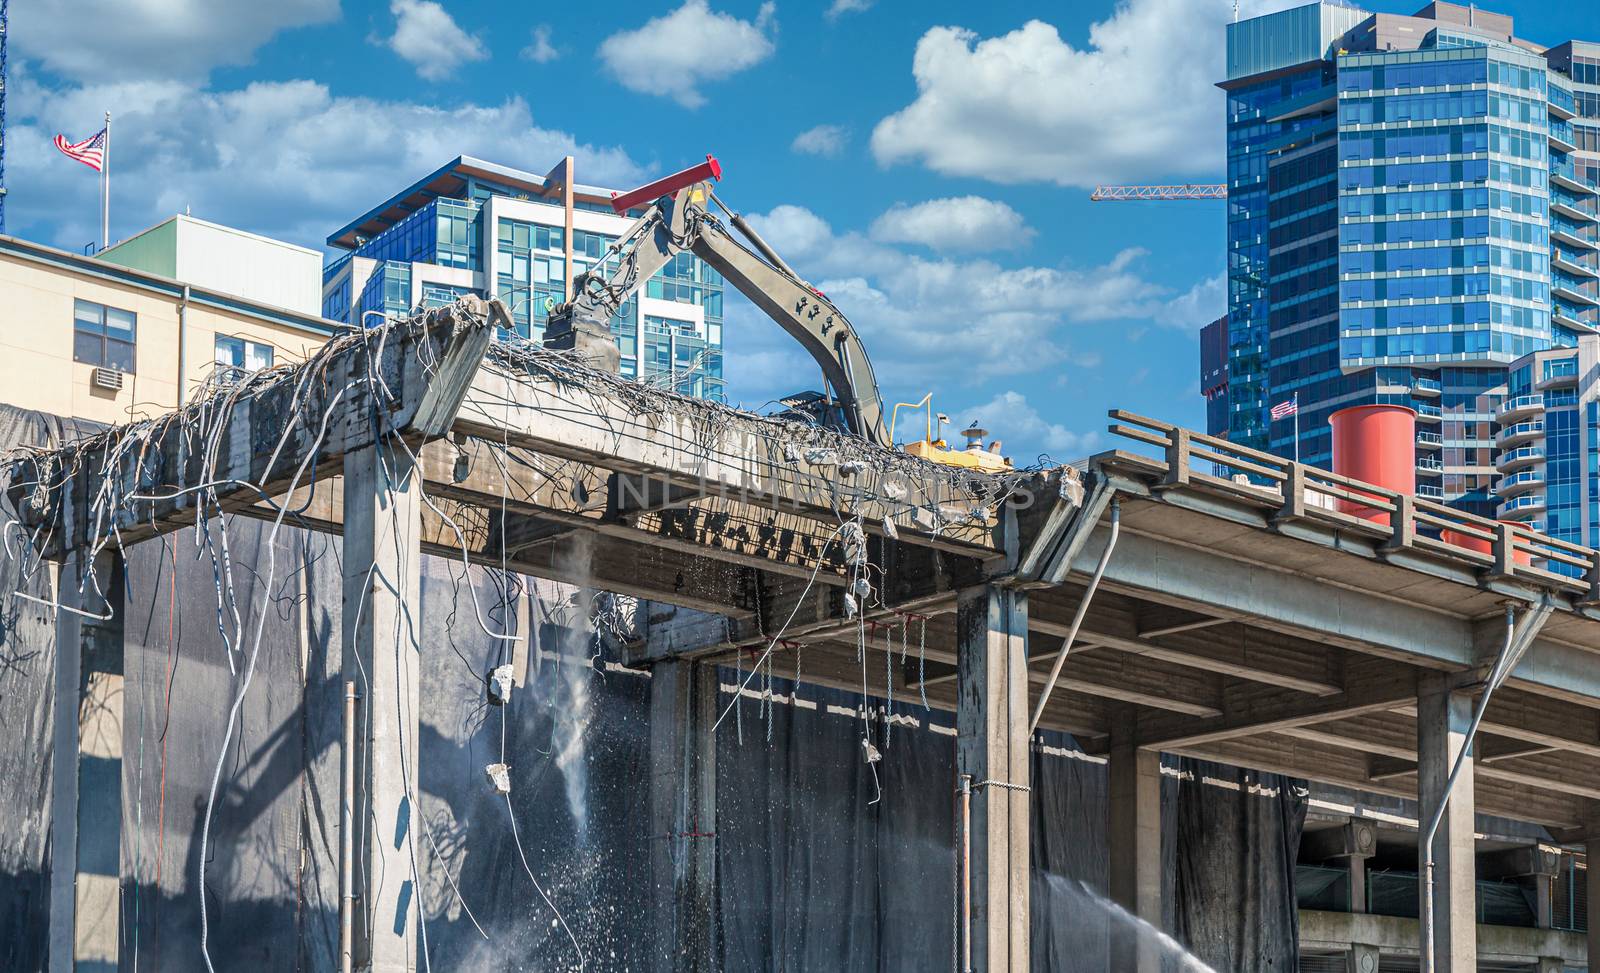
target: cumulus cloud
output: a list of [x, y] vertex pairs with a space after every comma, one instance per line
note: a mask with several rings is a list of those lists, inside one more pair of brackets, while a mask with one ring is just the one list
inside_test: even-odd
[[106, 107], [120, 119], [115, 152], [117, 190], [112, 203], [112, 237], [123, 237], [191, 205], [195, 215], [315, 247], [332, 231], [394, 191], [463, 152], [541, 172], [562, 155], [575, 154], [586, 180], [625, 185], [640, 181], [645, 172], [619, 148], [579, 144], [570, 134], [538, 126], [526, 102], [514, 96], [498, 104], [432, 104], [334, 95], [322, 84], [302, 80], [254, 83], [242, 89], [214, 91], [179, 81], [121, 83], [54, 90], [31, 82], [16, 84], [10, 93], [7, 215], [11, 230], [75, 249], [98, 236], [97, 185], [86, 169], [66, 163], [49, 142], [56, 126], [76, 118], [95, 122]]
[[848, 139], [847, 130], [842, 126], [827, 124], [821, 124], [802, 132], [795, 137], [791, 145], [792, 150], [799, 153], [827, 157], [837, 157], [842, 154]]
[[871, 351], [880, 379], [921, 389], [937, 382], [973, 382], [996, 376], [1033, 372], [1072, 360], [1061, 333], [1067, 326], [1123, 319], [1144, 319], [1161, 310], [1168, 292], [1139, 272], [1144, 251], [1129, 248], [1099, 266], [1004, 266], [989, 259], [928, 258], [855, 232], [839, 233], [815, 213], [801, 207], [781, 206], [750, 218], [760, 232], [798, 270], [809, 277], [849, 316]]
[[115, 76], [118, 80], [179, 77], [200, 78], [216, 66], [248, 63], [256, 49], [281, 30], [333, 21], [340, 15], [339, 0], [279, 0], [270, 4], [250, 0], [31, 0], [13, 5], [9, 12], [11, 56], [39, 63], [50, 72], [76, 81]]
[[[1081, 458], [1098, 444], [1099, 436], [1095, 431], [1080, 433], [1048, 420], [1019, 392], [1008, 390], [998, 394], [991, 400], [958, 413], [958, 430], [974, 423], [990, 432], [990, 437], [1003, 439], [1004, 453], [1027, 460], [1040, 453], [1054, 454], [1057, 461]], [[953, 433], [946, 438], [954, 438]]]
[[559, 52], [553, 45], [551, 40], [552, 32], [549, 25], [541, 24], [532, 29], [530, 43], [521, 50], [520, 58], [536, 63], [543, 64], [556, 60], [559, 56]]
[[842, 15], [849, 13], [863, 12], [873, 6], [873, 0], [834, 0], [824, 15], [830, 20], [836, 19]]
[[1036, 232], [1025, 223], [1022, 215], [1005, 203], [970, 195], [931, 200], [912, 205], [898, 204], [877, 218], [869, 229], [872, 238], [884, 242], [922, 245], [940, 251], [977, 251], [1017, 249], [1027, 245]]
[[686, 0], [682, 6], [668, 14], [653, 18], [637, 29], [620, 31], [603, 40], [597, 54], [606, 70], [625, 87], [636, 92], [671, 97], [685, 107], [698, 108], [707, 100], [699, 89], [702, 84], [725, 79], [766, 60], [776, 48], [771, 37], [776, 31], [774, 2], [763, 3], [754, 21], [742, 20], [730, 14], [713, 11], [706, 0]]
[[1225, 313], [1227, 309], [1227, 296], [1225, 276], [1219, 273], [1194, 284], [1189, 290], [1167, 302], [1163, 313], [1157, 317], [1157, 323], [1181, 330], [1196, 332]]
[[485, 60], [490, 56], [481, 39], [464, 31], [441, 5], [433, 0], [393, 0], [390, 8], [396, 19], [395, 32], [383, 42], [403, 59], [412, 64], [420, 77], [434, 82], [449, 77], [464, 62]]
[[[1003, 36], [984, 38], [962, 27], [940, 26], [929, 29], [917, 43], [912, 68], [918, 93], [913, 103], [881, 120], [872, 134], [871, 147], [880, 164], [921, 163], [940, 173], [1013, 183], [1034, 181], [1081, 187], [1189, 176], [1220, 180], [1224, 172], [1223, 94], [1213, 85], [1223, 77], [1223, 27], [1231, 17], [1231, 0], [1122, 0], [1109, 17], [1090, 26], [1087, 45], [1080, 49], [1062, 38], [1056, 27], [1037, 19]], [[1243, 17], [1290, 5], [1291, 0], [1252, 0]]]

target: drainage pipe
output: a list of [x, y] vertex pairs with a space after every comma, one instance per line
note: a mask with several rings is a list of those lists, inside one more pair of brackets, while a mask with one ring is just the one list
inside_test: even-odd
[[1505, 643], [1489, 675], [1440, 798], [1425, 830], [1422, 845], [1424, 863], [1421, 901], [1422, 921], [1422, 973], [1436, 973], [1434, 888], [1435, 884], [1435, 858], [1433, 846], [1454, 787], [1472, 751], [1476, 735], [1492, 695], [1508, 677], [1549, 616], [1553, 607], [1546, 601], [1538, 607], [1524, 612], [1521, 630], [1517, 629], [1514, 606], [1507, 604]]
[[1036, 731], [1047, 703], [1057, 683], [1065, 661], [1103, 576], [1117, 542], [1120, 528], [1120, 498], [1113, 497], [1111, 504], [1110, 531], [1107, 542], [1072, 622], [1068, 633], [1057, 654], [1030, 721], [1029, 732], [1030, 737]]
[[341, 973], [353, 973], [354, 846], [355, 750], [357, 697], [355, 683], [347, 680], [345, 688], [341, 778], [340, 860], [339, 935], [340, 963]]

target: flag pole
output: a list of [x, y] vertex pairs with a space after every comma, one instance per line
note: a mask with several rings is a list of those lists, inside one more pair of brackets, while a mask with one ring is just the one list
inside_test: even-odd
[[108, 110], [105, 114], [105, 123], [102, 162], [102, 250], [109, 248], [109, 189], [111, 125], [111, 114]]
[[1295, 444], [1294, 453], [1294, 459], [1297, 464], [1300, 460], [1300, 430], [1298, 400], [1298, 391], [1296, 390], [1293, 395], [1294, 409], [1294, 440]]

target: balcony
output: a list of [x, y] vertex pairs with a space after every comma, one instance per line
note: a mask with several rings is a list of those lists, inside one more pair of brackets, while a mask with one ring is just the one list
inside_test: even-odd
[[1497, 510], [1497, 517], [1502, 519], [1513, 518], [1520, 519], [1541, 513], [1545, 510], [1546, 502], [1542, 493], [1535, 492], [1513, 497], [1500, 504]]
[[1509, 423], [1541, 413], [1545, 406], [1544, 397], [1540, 394], [1529, 394], [1508, 399], [1497, 409], [1496, 418], [1502, 423]]
[[1543, 486], [1546, 481], [1545, 471], [1541, 469], [1525, 469], [1502, 477], [1495, 487], [1495, 491], [1503, 497], [1510, 497], [1525, 493], [1530, 490]]
[[1577, 369], [1575, 360], [1552, 363], [1562, 367], [1554, 368], [1535, 384], [1535, 388], [1541, 391], [1550, 389], [1575, 387], [1578, 383]]
[[1426, 474], [1441, 474], [1443, 470], [1443, 465], [1441, 460], [1433, 456], [1419, 456], [1416, 460], [1416, 469], [1420, 472]]
[[1553, 185], [1581, 193], [1600, 193], [1594, 186], [1582, 180], [1570, 161], [1565, 163], [1552, 166], [1551, 173], [1551, 181]]
[[1495, 439], [1496, 446], [1502, 450], [1543, 438], [1544, 432], [1544, 424], [1540, 419], [1516, 424], [1501, 429]]
[[1581, 306], [1590, 307], [1600, 306], [1600, 299], [1581, 291], [1573, 290], [1571, 285], [1567, 282], [1561, 281], [1558, 277], [1552, 289], [1552, 295]]
[[1439, 486], [1428, 484], [1418, 484], [1415, 495], [1423, 498], [1442, 502], [1444, 497], [1443, 489]]
[[1586, 265], [1576, 262], [1561, 250], [1556, 250], [1553, 255], [1552, 264], [1554, 268], [1570, 275], [1589, 278], [1600, 278], [1600, 271]]
[[1496, 460], [1496, 467], [1504, 474], [1522, 467], [1543, 463], [1545, 459], [1545, 453], [1542, 448], [1535, 446], [1525, 446], [1503, 452]]
[[1442, 414], [1439, 406], [1423, 403], [1419, 403], [1414, 406], [1417, 413], [1417, 419], [1419, 422], [1438, 423], [1442, 421]]
[[1426, 430], [1421, 430], [1416, 433], [1416, 441], [1418, 448], [1423, 449], [1437, 450], [1442, 449], [1442, 438], [1440, 433]]
[[1414, 396], [1437, 397], [1443, 393], [1441, 383], [1437, 378], [1415, 377], [1411, 385], [1411, 392]]
[[1596, 222], [1600, 218], [1578, 207], [1564, 201], [1559, 198], [1553, 198], [1551, 202], [1551, 211], [1555, 214], [1580, 223]]
[[1574, 140], [1574, 134], [1570, 122], [1562, 120], [1551, 122], [1548, 129], [1548, 139], [1550, 147], [1560, 152], [1568, 153], [1579, 150]]
[[1555, 84], [1550, 84], [1547, 89], [1547, 93], [1549, 114], [1559, 119], [1566, 120], [1575, 117], [1577, 113], [1576, 98], [1572, 92]]
[[1567, 224], [1560, 220], [1556, 220], [1552, 222], [1551, 237], [1552, 241], [1571, 247], [1584, 250], [1591, 250], [1600, 249], [1600, 244], [1581, 236], [1576, 226]]

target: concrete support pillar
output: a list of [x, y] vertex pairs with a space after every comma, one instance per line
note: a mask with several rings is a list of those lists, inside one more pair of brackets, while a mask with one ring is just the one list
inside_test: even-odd
[[1302, 860], [1310, 862], [1334, 862], [1344, 864], [1349, 870], [1350, 912], [1359, 914], [1367, 912], [1365, 869], [1365, 863], [1376, 851], [1376, 828], [1370, 821], [1352, 820], [1337, 828], [1309, 832], [1302, 841], [1301, 850]]
[[120, 844], [122, 793], [123, 659], [123, 568], [120, 554], [105, 552], [91, 569], [76, 553], [59, 572], [55, 677], [51, 874], [50, 973], [115, 969], [119, 962], [120, 926]]
[[[1157, 928], [1162, 928], [1161, 788], [1160, 753], [1137, 748], [1133, 738], [1133, 716], [1131, 712], [1113, 719], [1109, 758], [1108, 829], [1109, 857], [1109, 889], [1112, 900], [1137, 917]], [[1160, 958], [1148, 936], [1135, 935], [1131, 929], [1113, 927], [1111, 969], [1135, 973], [1160, 973]]]
[[1566, 968], [1564, 961], [1561, 957], [1540, 957], [1537, 962], [1535, 969], [1536, 973], [1565, 973]]
[[[1469, 755], [1455, 786], [1434, 842], [1434, 930], [1435, 970], [1439, 973], [1476, 973], [1476, 924], [1474, 814], [1475, 810], [1473, 761]], [[1418, 734], [1419, 828], [1425, 828], [1441, 801], [1449, 773], [1463, 747], [1473, 705], [1471, 694], [1448, 691], [1440, 680], [1431, 680], [1418, 697]], [[1425, 855], [1419, 830], [1419, 870]]]
[[353, 680], [361, 697], [353, 801], [356, 829], [354, 868], [354, 967], [377, 973], [413, 973], [417, 963], [416, 918], [418, 906], [415, 863], [419, 854], [411, 785], [417, 774], [419, 694], [417, 611], [421, 565], [419, 487], [407, 454], [382, 444], [348, 453], [344, 461], [343, 678]]
[[1380, 952], [1376, 946], [1352, 943], [1347, 958], [1347, 973], [1377, 973], [1380, 961]]
[[717, 716], [717, 679], [715, 666], [687, 660], [671, 660], [653, 666], [651, 684], [650, 797], [651, 830], [650, 877], [655, 944], [653, 969], [659, 973], [698, 973], [715, 969], [712, 936], [715, 882], [716, 780], [715, 740], [709, 731]]
[[1587, 838], [1585, 843], [1586, 859], [1585, 880], [1586, 904], [1586, 946], [1590, 969], [1600, 969], [1600, 803], [1591, 802], [1588, 807], [1588, 819], [1586, 823]]
[[1029, 969], [1030, 800], [1029, 687], [1027, 664], [1027, 603], [1025, 592], [986, 585], [960, 594], [957, 615], [958, 709], [957, 772], [971, 781], [970, 818], [971, 957], [973, 971], [992, 973]]

